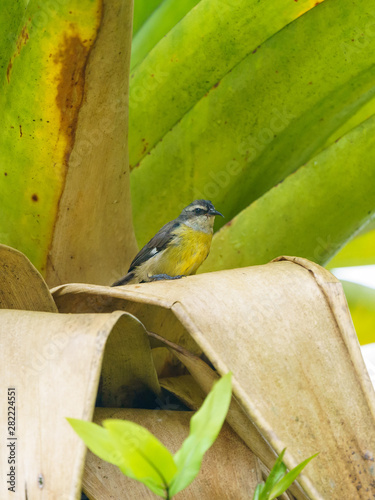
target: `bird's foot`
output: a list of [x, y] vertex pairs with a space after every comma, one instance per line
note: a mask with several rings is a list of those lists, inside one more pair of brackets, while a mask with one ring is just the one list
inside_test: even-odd
[[185, 277], [184, 275], [172, 276], [165, 274], [156, 274], [158, 275], [153, 275], [149, 277], [149, 281], [153, 281], [170, 280], [176, 280]]

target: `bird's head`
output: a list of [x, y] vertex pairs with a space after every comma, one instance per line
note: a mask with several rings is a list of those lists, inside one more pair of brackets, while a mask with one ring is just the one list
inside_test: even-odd
[[200, 199], [202, 200], [196, 200], [183, 209], [179, 217], [182, 222], [196, 230], [200, 230], [206, 232], [211, 232], [213, 227], [215, 216], [217, 215], [224, 216], [219, 212], [218, 212], [210, 201]]

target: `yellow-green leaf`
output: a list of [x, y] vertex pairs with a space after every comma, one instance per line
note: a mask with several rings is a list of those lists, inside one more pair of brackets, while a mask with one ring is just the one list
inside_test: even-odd
[[[0, 136], [0, 196], [2, 203], [1, 226], [1, 241], [26, 253], [37, 268], [45, 272], [47, 254], [50, 244], [58, 206], [66, 173], [66, 160], [69, 156], [80, 104], [83, 98], [84, 72], [88, 55], [96, 38], [101, 16], [101, 2], [97, 0], [70, 0], [66, 2], [55, 2], [49, 6], [32, 0], [18, 13], [9, 5], [8, 9], [17, 20], [0, 48], [0, 53], [11, 53], [0, 69], [0, 111], [2, 118], [2, 132]], [[0, 16], [7, 12], [1, 5]]]
[[[156, 9], [139, 30], [133, 39], [132, 48], [131, 69], [139, 64], [153, 47], [158, 43], [160, 39], [168, 33], [200, 0], [164, 0], [161, 4], [159, 8]], [[137, 11], [137, 17], [140, 15]]]
[[72, 418], [67, 418], [68, 422], [90, 450], [104, 460], [115, 465], [120, 465], [122, 461], [121, 453], [118, 450], [112, 441], [108, 430], [99, 425], [94, 423]]
[[134, 9], [133, 30], [133, 34], [135, 35], [148, 18], [153, 12], [164, 0], [134, 0]]
[[[369, 27], [373, 21], [372, 9], [358, 0], [325, 1], [299, 17], [295, 9], [308, 10], [310, 5], [299, 2], [277, 3], [276, 7], [268, 2], [237, 2], [223, 11], [213, 0], [199, 3], [150, 53], [133, 73], [130, 102], [131, 108], [131, 163], [134, 168], [131, 175], [136, 232], [139, 241], [142, 245], [167, 221], [177, 216], [180, 208], [195, 198], [208, 198], [230, 219], [303, 165], [323, 148], [339, 129], [374, 98], [373, 71], [375, 60], [375, 37], [367, 37], [363, 49], [350, 60], [342, 46], [345, 41], [362, 39], [355, 26]], [[210, 4], [215, 13], [208, 16]], [[234, 45], [227, 41], [235, 39]]]
[[198, 272], [202, 272], [265, 263], [280, 255], [298, 255], [322, 264], [326, 263], [375, 212], [375, 170], [373, 166], [375, 159], [375, 116], [312, 159], [303, 167], [249, 206], [219, 231], [214, 237], [210, 255]]
[[133, 422], [116, 419], [104, 420], [103, 424], [109, 434], [112, 443], [118, 451], [121, 457], [121, 462], [118, 464], [121, 471], [126, 475], [144, 483], [157, 494], [164, 496], [163, 492], [167, 487], [177, 471], [177, 468], [172, 455], [164, 445], [151, 433], [145, 428]]
[[[0, 241], [23, 252], [46, 277], [50, 286], [69, 281], [89, 281], [109, 284], [121, 268], [125, 270], [136, 249], [132, 230], [127, 167], [127, 78], [130, 54], [132, 2], [125, 0], [71, 0], [51, 2], [15, 2], [6, 0], [0, 6], [0, 20], [2, 36], [0, 40], [0, 113], [2, 117], [2, 130], [0, 136], [0, 196], [2, 203], [0, 222]], [[120, 236], [114, 240], [113, 233]]]
[[342, 249], [333, 259], [329, 261], [329, 268], [333, 268], [351, 266], [371, 265], [375, 263], [375, 229], [368, 232], [364, 232], [352, 240], [346, 245]]
[[175, 495], [188, 486], [193, 480], [199, 472], [204, 454], [211, 446], [217, 437], [225, 420], [230, 404], [232, 392], [232, 388], [231, 384], [232, 374], [228, 373], [215, 383], [213, 388], [206, 398], [201, 407], [192, 418], [190, 424], [190, 431], [189, 435], [175, 455], [174, 458], [178, 470], [172, 481], [170, 491], [171, 495]]
[[360, 344], [365, 345], [363, 344], [375, 343], [375, 290], [368, 287], [346, 281], [342, 281], [342, 282], [352, 318]]

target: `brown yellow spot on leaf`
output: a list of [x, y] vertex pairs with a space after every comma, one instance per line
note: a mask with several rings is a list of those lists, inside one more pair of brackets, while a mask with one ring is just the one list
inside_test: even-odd
[[6, 74], [8, 83], [9, 83], [14, 60], [20, 53], [22, 49], [26, 44], [29, 38], [29, 34], [27, 28], [27, 24], [25, 24], [21, 31], [21, 32], [17, 40], [16, 47], [16, 49], [9, 62], [7, 68]]
[[78, 34], [74, 34], [71, 36], [65, 36], [64, 41], [54, 59], [55, 63], [60, 65], [60, 70], [58, 78], [56, 102], [60, 113], [60, 133], [66, 137], [67, 141], [67, 146], [65, 160], [68, 161], [73, 146], [78, 117], [84, 94], [85, 76], [85, 70], [88, 59], [90, 47], [82, 41]]

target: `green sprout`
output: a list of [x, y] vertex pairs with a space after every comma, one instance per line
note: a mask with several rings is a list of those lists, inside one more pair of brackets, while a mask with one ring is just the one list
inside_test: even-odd
[[292, 484], [309, 462], [318, 455], [318, 453], [305, 460], [285, 475], [286, 471], [286, 467], [282, 460], [286, 449], [284, 448], [275, 463], [265, 483], [263, 482], [258, 484], [254, 493], [253, 500], [272, 500], [283, 494]]
[[154, 493], [168, 500], [191, 484], [199, 472], [204, 454], [212, 445], [215, 441], [225, 420], [230, 404], [232, 391], [231, 384], [232, 373], [228, 373], [216, 383], [199, 410], [195, 413], [190, 422], [190, 433], [174, 457], [169, 451], [155, 436], [142, 426], [128, 420], [109, 419], [103, 421], [103, 427], [94, 423], [71, 418], [67, 419], [74, 430], [92, 452], [102, 459], [119, 467], [122, 473], [145, 484]]

